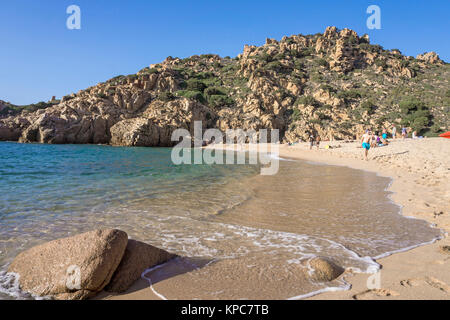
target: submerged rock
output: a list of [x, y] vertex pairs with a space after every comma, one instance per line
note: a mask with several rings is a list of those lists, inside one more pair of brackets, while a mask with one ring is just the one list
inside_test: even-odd
[[316, 281], [326, 282], [334, 280], [344, 273], [345, 269], [335, 263], [327, 258], [321, 257], [317, 257], [307, 261], [308, 265], [312, 270], [312, 278]]
[[32, 248], [19, 254], [9, 267], [8, 272], [15, 273], [20, 276], [19, 281], [21, 290], [29, 292], [39, 296], [52, 296], [57, 299], [66, 300], [72, 300], [85, 299], [94, 295], [100, 291], [109, 283], [123, 256], [128, 242], [128, 237], [125, 232], [113, 229], [98, 230], [63, 239], [55, 240]]
[[129, 240], [125, 253], [119, 266], [115, 272], [109, 284], [105, 287], [105, 291], [117, 293], [123, 292], [130, 288], [133, 283], [140, 278], [141, 274], [147, 269], [163, 263], [176, 256], [163, 250], [139, 241]]

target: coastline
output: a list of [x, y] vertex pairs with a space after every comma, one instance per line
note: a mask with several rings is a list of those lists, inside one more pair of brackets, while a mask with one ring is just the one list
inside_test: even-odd
[[[363, 152], [358, 143], [322, 142], [320, 150], [309, 150], [309, 143], [303, 143], [293, 146], [279, 145], [279, 158], [298, 159], [324, 165], [345, 166], [353, 169], [369, 171], [381, 176], [390, 178], [391, 182], [387, 188], [390, 200], [400, 206], [400, 214], [406, 217], [424, 220], [443, 231], [442, 239], [429, 243], [422, 244], [373, 258], [382, 268], [375, 279], [373, 274], [346, 272], [342, 278], [348, 285], [348, 290], [337, 289], [332, 287], [290, 299], [321, 300], [380, 300], [391, 299], [395, 300], [450, 299], [450, 276], [448, 272], [450, 265], [450, 241], [447, 235], [450, 229], [450, 194], [448, 190], [450, 186], [450, 141], [446, 139], [430, 138], [419, 140], [395, 140], [387, 147], [373, 149], [369, 155], [369, 161], [363, 161]], [[121, 295], [100, 294], [94, 299], [123, 300], [161, 300], [159, 293], [144, 279], [140, 279], [125, 293]], [[211, 145], [206, 148], [225, 149], [231, 148], [243, 151], [249, 149], [248, 145], [235, 146], [219, 145]], [[331, 145], [331, 149], [324, 149], [324, 145]], [[369, 289], [368, 284], [375, 288]]]
[[[300, 143], [294, 146], [280, 145], [278, 154], [282, 158], [298, 159], [327, 165], [344, 166], [354, 169], [373, 172], [380, 176], [392, 178], [387, 190], [392, 193], [389, 198], [400, 206], [402, 215], [406, 217], [425, 220], [435, 227], [443, 230], [444, 234], [442, 239], [373, 258], [382, 266], [378, 280], [373, 279], [370, 274], [347, 274], [344, 279], [351, 284], [351, 289], [346, 291], [321, 292], [305, 299], [317, 300], [390, 299], [450, 299], [450, 251], [442, 249], [450, 245], [447, 234], [450, 229], [450, 177], [449, 173], [450, 163], [450, 140], [439, 138], [429, 138], [418, 140], [394, 140], [390, 146], [373, 149], [369, 153], [369, 161], [363, 161], [363, 150], [358, 147], [359, 143], [327, 142], [322, 142], [320, 150], [309, 150], [309, 143]], [[368, 282], [378, 288], [368, 289]], [[217, 144], [214, 148], [229, 148]], [[331, 149], [324, 149], [324, 145], [329, 145]], [[374, 281], [379, 281], [379, 285], [375, 285]]]
[[[450, 299], [450, 276], [448, 272], [450, 265], [450, 241], [447, 234], [450, 229], [450, 195], [449, 191], [450, 171], [450, 142], [446, 139], [429, 138], [420, 140], [394, 140], [390, 146], [371, 150], [368, 163], [363, 160], [363, 152], [358, 143], [330, 142], [322, 142], [320, 150], [309, 150], [309, 143], [303, 143], [293, 146], [279, 145], [279, 158], [298, 159], [325, 165], [344, 166], [354, 169], [369, 171], [381, 176], [390, 178], [391, 182], [387, 188], [390, 200], [400, 206], [400, 214], [406, 217], [424, 220], [443, 231], [443, 239], [396, 251], [373, 259], [382, 267], [375, 281], [372, 274], [346, 272], [342, 278], [349, 286], [348, 290], [330, 288], [291, 298], [311, 300], [400, 299], [416, 300], [427, 299]], [[126, 293], [119, 295], [101, 294], [94, 299], [137, 300], [160, 299], [159, 293], [145, 280], [140, 278]], [[233, 148], [237, 146], [213, 145], [206, 148], [224, 149]], [[243, 151], [248, 150], [249, 145], [241, 145], [236, 148]], [[377, 286], [373, 289], [368, 289], [368, 284]], [[331, 149], [324, 149], [324, 145], [331, 145]]]

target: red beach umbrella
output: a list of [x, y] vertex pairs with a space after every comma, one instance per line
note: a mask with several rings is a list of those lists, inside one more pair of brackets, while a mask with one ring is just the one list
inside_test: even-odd
[[445, 133], [444, 133], [438, 136], [441, 136], [439, 137], [450, 139], [450, 131], [449, 131]]

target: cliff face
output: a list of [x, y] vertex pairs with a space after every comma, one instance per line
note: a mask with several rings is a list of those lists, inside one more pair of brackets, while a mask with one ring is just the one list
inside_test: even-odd
[[251, 129], [280, 128], [280, 136], [286, 143], [307, 138], [309, 132], [315, 132], [325, 139], [353, 139], [369, 127], [375, 130], [404, 125], [422, 133], [435, 134], [450, 127], [450, 67], [433, 52], [420, 55], [415, 58], [403, 56], [399, 50], [385, 50], [379, 46], [370, 44], [368, 36], [358, 36], [353, 30], [328, 27], [324, 34], [284, 37], [280, 42], [269, 38], [263, 46], [245, 46], [244, 52], [234, 59], [209, 54], [182, 59], [169, 57], [164, 62], [150, 66], [133, 75], [117, 77], [52, 103], [35, 105], [31, 108], [14, 107], [3, 113], [4, 118], [0, 120], [0, 140], [48, 143], [95, 143], [132, 146], [172, 146], [171, 135], [174, 129], [183, 128], [193, 131], [193, 121], [202, 120], [205, 128], [217, 128], [223, 131], [233, 128]]

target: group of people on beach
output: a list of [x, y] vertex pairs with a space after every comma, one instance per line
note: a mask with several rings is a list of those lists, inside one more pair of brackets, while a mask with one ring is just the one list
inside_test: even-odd
[[[367, 129], [361, 138], [362, 146], [364, 152], [365, 160], [368, 160], [368, 153], [370, 149], [376, 147], [380, 147], [389, 145], [387, 129], [383, 129], [381, 136], [378, 132], [373, 133], [370, 129]], [[406, 127], [402, 127], [401, 132], [402, 139], [406, 139], [408, 135], [408, 131]], [[397, 135], [397, 130], [396, 126], [392, 126], [392, 139], [396, 139]], [[412, 134], [412, 137], [415, 138], [418, 136], [415, 130]]]
[[[411, 132], [411, 136], [412, 139], [423, 138], [422, 136], [418, 136], [417, 131], [410, 131], [408, 132], [408, 128], [404, 127], [402, 127], [401, 131], [401, 135], [402, 139], [406, 139], [408, 137], [408, 133], [410, 132]], [[397, 129], [394, 125], [392, 128], [392, 138], [395, 139], [396, 139], [397, 135]]]
[[[389, 145], [388, 136], [388, 130], [384, 128], [380, 134], [379, 130], [374, 132], [369, 129], [367, 129], [361, 138], [362, 147], [364, 151], [365, 160], [368, 160], [368, 153], [371, 148], [381, 147]], [[310, 132], [308, 133], [308, 138], [310, 146], [310, 150], [312, 150], [314, 146], [319, 149], [321, 141], [320, 135]], [[408, 136], [408, 129], [405, 127], [401, 127], [401, 135], [402, 139], [406, 139]], [[391, 135], [392, 139], [397, 139], [397, 128], [394, 124], [392, 127]], [[417, 132], [413, 130], [412, 134], [412, 138], [423, 138], [417, 136]], [[297, 143], [289, 143], [289, 147], [295, 144]]]
[[309, 134], [310, 149], [311, 151], [315, 144], [318, 150], [320, 146], [320, 143], [321, 139], [319, 135], [316, 135], [312, 133]]
[[[371, 148], [380, 147], [389, 145], [387, 129], [383, 129], [382, 133], [380, 136], [378, 131], [374, 133], [369, 129], [367, 129], [361, 138], [362, 146], [364, 150], [365, 161], [366, 160], [368, 160], [368, 153]], [[392, 138], [396, 138], [396, 128], [397, 127], [393, 126], [392, 131]], [[402, 131], [403, 133], [403, 128]]]

